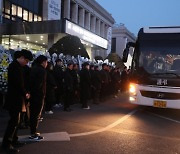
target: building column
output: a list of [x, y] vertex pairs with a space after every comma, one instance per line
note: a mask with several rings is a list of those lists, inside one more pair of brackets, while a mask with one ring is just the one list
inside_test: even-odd
[[86, 47], [86, 50], [89, 56], [90, 60], [94, 59], [93, 58], [92, 52], [92, 48], [90, 47]]
[[85, 14], [85, 28], [89, 30], [90, 30], [90, 13], [88, 12], [86, 13]]
[[108, 34], [107, 36], [108, 32], [108, 28], [109, 28], [105, 23], [105, 28], [104, 32], [105, 30], [104, 37], [105, 38], [107, 39]]
[[80, 8], [78, 13], [79, 15], [79, 25], [83, 27], [84, 27], [84, 23], [85, 15], [85, 9], [81, 8]]
[[101, 20], [97, 19], [96, 26], [96, 34], [100, 35], [100, 21]]
[[64, 18], [70, 19], [70, 0], [64, 0]]
[[78, 23], [78, 5], [77, 4], [73, 4], [72, 9], [72, 21], [76, 23]]
[[48, 0], [43, 0], [43, 21], [48, 20]]
[[92, 19], [91, 22], [91, 31], [95, 33], [96, 29], [96, 17], [94, 16], [90, 19]]
[[48, 50], [51, 48], [54, 43], [54, 34], [48, 34]]
[[102, 23], [99, 25], [101, 25], [100, 30], [100, 36], [103, 37], [104, 37], [105, 30], [104, 32], [105, 28], [105, 26], [104, 22], [100, 22]]
[[2, 45], [2, 35], [0, 35], [0, 45]]

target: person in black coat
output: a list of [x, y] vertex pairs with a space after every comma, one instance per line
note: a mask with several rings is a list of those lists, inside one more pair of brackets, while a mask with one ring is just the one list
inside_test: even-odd
[[100, 93], [101, 87], [101, 77], [100, 72], [98, 66], [94, 66], [94, 70], [92, 74], [91, 75], [91, 80], [93, 91], [92, 90], [93, 94], [92, 93], [93, 102], [94, 104], [98, 104], [99, 102]]
[[121, 74], [121, 92], [126, 92], [128, 87], [128, 75], [127, 68], [125, 65], [124, 69]]
[[110, 80], [110, 76], [108, 70], [108, 65], [105, 63], [103, 63], [102, 66], [102, 70], [100, 71], [101, 77], [101, 88], [100, 97], [101, 101], [104, 101], [106, 98], [108, 94], [108, 90], [109, 86], [108, 88]]
[[[20, 120], [20, 122], [18, 128], [21, 129], [28, 128], [29, 124], [29, 119], [30, 115], [29, 110], [29, 99], [25, 99], [25, 103], [26, 111], [25, 109], [22, 113], [21, 111]], [[30, 72], [31, 68], [27, 65], [25, 65], [24, 67], [23, 65], [23, 70], [24, 82], [24, 86], [28, 94], [29, 92], [30, 94], [29, 89], [29, 84]], [[21, 51], [16, 51], [14, 54], [14, 59], [16, 59], [20, 57], [21, 55]]]
[[112, 82], [111, 81], [112, 87], [112, 93], [116, 99], [117, 96], [119, 87], [120, 79], [120, 74], [118, 70], [118, 68], [115, 68], [113, 69], [112, 70], [111, 76]]
[[8, 125], [5, 132], [2, 144], [2, 148], [8, 152], [18, 152], [19, 150], [14, 148], [13, 146], [17, 144], [19, 144], [17, 134], [17, 128], [19, 124], [20, 119], [20, 115], [23, 110], [25, 110], [25, 99], [27, 99], [31, 96], [30, 95], [25, 88], [24, 84], [23, 67], [23, 66], [27, 65], [28, 62], [32, 60], [32, 54], [30, 51], [26, 50], [22, 50], [22, 51], [17, 54], [19, 54], [17, 59], [13, 60], [13, 62], [9, 65], [8, 72], [8, 88], [7, 97], [6, 101], [4, 105], [4, 108], [8, 110], [10, 117], [10, 121], [9, 119]]
[[94, 76], [95, 71], [94, 70], [94, 64], [91, 64], [89, 70], [91, 81], [91, 94], [90, 98], [94, 100], [95, 88], [93, 84], [93, 81], [92, 80]]
[[[21, 129], [25, 129], [29, 127], [30, 114], [29, 107], [30, 106], [29, 99], [26, 99], [25, 101], [26, 111], [21, 113], [19, 128]], [[31, 68], [27, 65], [23, 67], [24, 80], [24, 84], [26, 89], [29, 94], [30, 92], [30, 81], [29, 83], [30, 79], [30, 74]]]
[[69, 62], [67, 65], [67, 68], [65, 72], [64, 73], [64, 84], [65, 96], [64, 107], [64, 111], [70, 112], [72, 109], [70, 107], [71, 102], [72, 104], [73, 98], [73, 91], [74, 89], [73, 84], [74, 86], [73, 79], [72, 71], [73, 67], [73, 63]]
[[63, 68], [63, 64], [61, 59], [57, 59], [56, 62], [55, 66], [53, 70], [54, 77], [56, 82], [57, 87], [55, 91], [56, 102], [55, 103], [56, 105], [54, 106], [59, 107], [63, 104], [61, 104], [63, 99], [63, 93], [64, 93], [63, 89], [64, 89], [63, 85], [63, 81], [64, 75], [63, 77], [64, 73]]
[[40, 56], [36, 58], [33, 66], [31, 71], [30, 78], [30, 92], [31, 96], [30, 101], [30, 123], [31, 135], [29, 138], [29, 139], [34, 140], [40, 140], [44, 138], [38, 133], [37, 134], [38, 122], [39, 122], [38, 119], [40, 118], [44, 104], [44, 102], [46, 91], [46, 78], [47, 74], [46, 73], [47, 62], [47, 57], [40, 55]]
[[80, 82], [79, 69], [79, 65], [78, 64], [74, 64], [73, 67], [72, 73], [73, 79], [73, 103], [72, 101], [73, 104], [81, 102], [80, 101]]
[[46, 69], [47, 71], [46, 89], [46, 93], [45, 102], [45, 113], [48, 114], [53, 114], [52, 107], [55, 103], [56, 100], [55, 95], [55, 89], [57, 88], [55, 80], [53, 74], [53, 64], [50, 62], [49, 61]]
[[91, 96], [91, 78], [89, 70], [89, 66], [90, 67], [88, 62], [85, 62], [83, 65], [83, 67], [81, 71], [80, 72], [80, 90], [82, 107], [84, 109], [90, 109], [90, 108], [87, 103], [88, 99], [89, 100]]

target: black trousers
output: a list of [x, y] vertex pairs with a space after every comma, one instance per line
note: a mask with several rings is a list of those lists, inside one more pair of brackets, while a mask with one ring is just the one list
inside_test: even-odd
[[33, 134], [37, 133], [38, 123], [39, 125], [39, 119], [41, 116], [42, 111], [44, 106], [44, 100], [39, 101], [41, 102], [31, 102], [30, 107], [30, 133]]
[[67, 90], [65, 94], [64, 108], [64, 110], [65, 110], [70, 107], [71, 102], [72, 104], [73, 98], [73, 91], [69, 91]]
[[82, 98], [81, 100], [82, 108], [87, 108], [88, 106], [88, 99]]
[[26, 105], [26, 112], [21, 112], [20, 121], [19, 127], [20, 125], [20, 127], [23, 126], [29, 126], [30, 124], [30, 109], [29, 108], [30, 104], [28, 102]]
[[12, 144], [12, 143], [17, 141], [18, 140], [17, 131], [18, 126], [20, 121], [20, 116], [21, 112], [17, 111], [9, 111], [10, 119], [7, 126], [4, 136], [2, 144], [2, 146], [6, 147]]
[[63, 96], [64, 92], [62, 86], [58, 87], [55, 91], [55, 94], [56, 100], [55, 104], [59, 104], [61, 101], [61, 104], [63, 100]]
[[49, 111], [52, 110], [52, 105], [53, 107], [54, 102], [48, 101], [46, 99], [45, 106], [45, 111]]
[[100, 88], [97, 88], [92, 90], [92, 95], [93, 103], [98, 103], [100, 98]]
[[100, 96], [100, 100], [103, 101], [107, 98], [108, 94], [108, 83], [104, 83], [101, 85]]

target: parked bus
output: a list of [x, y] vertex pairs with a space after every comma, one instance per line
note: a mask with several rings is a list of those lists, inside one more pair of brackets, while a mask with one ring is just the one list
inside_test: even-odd
[[123, 54], [123, 61], [127, 63], [127, 59], [130, 47], [134, 48], [132, 63], [131, 68], [131, 72], [129, 78], [129, 99], [131, 103], [136, 104], [155, 107], [164, 108], [169, 108], [180, 109], [180, 27], [150, 27], [146, 28], [140, 28], [137, 39], [135, 43], [129, 42], [127, 44]]

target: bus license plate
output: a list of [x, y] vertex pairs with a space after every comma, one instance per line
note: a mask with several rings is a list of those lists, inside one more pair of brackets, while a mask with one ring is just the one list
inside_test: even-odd
[[161, 101], [155, 100], [154, 103], [154, 107], [165, 108], [166, 108], [166, 103], [167, 105], [166, 101]]

